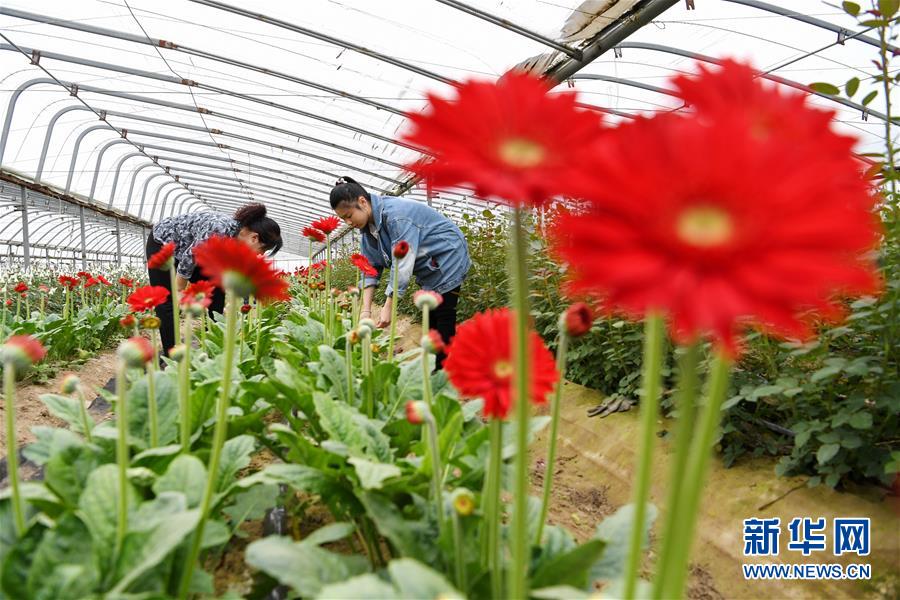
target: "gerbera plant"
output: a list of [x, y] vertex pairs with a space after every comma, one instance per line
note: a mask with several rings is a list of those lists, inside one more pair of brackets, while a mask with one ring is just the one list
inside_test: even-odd
[[[209, 281], [200, 281], [190, 284], [183, 290], [180, 300], [185, 316], [184, 342], [179, 349], [173, 356], [179, 363], [179, 377], [178, 393], [180, 417], [179, 421], [181, 450], [185, 454], [190, 448], [191, 423], [190, 396], [190, 372], [191, 364], [190, 359], [193, 340], [193, 331], [192, 318], [204, 318], [211, 303], [214, 286]], [[205, 320], [201, 331], [205, 334]]]
[[[239, 311], [238, 298], [254, 296], [259, 303], [288, 299], [288, 283], [267, 259], [257, 254], [245, 244], [233, 238], [215, 236], [195, 248], [194, 254], [197, 265], [210, 277], [212, 284], [226, 291], [224, 357], [220, 394], [217, 404], [213, 437], [207, 469], [208, 474], [217, 474], [226, 436], [237, 328], [237, 320]], [[215, 477], [210, 475], [207, 479], [200, 507], [200, 519], [191, 544], [180, 585], [180, 596], [186, 596], [191, 585], [193, 570], [200, 553], [204, 528], [215, 495]]]
[[148, 269], [156, 269], [169, 272], [170, 276], [170, 286], [172, 297], [174, 332], [175, 344], [180, 343], [181, 339], [181, 335], [180, 328], [181, 324], [179, 300], [179, 294], [177, 284], [177, 275], [174, 264], [174, 252], [176, 247], [173, 242], [168, 242], [158, 251], [148, 259]]
[[[527, 367], [529, 363], [528, 326], [529, 310], [525, 240], [524, 207], [542, 205], [555, 195], [569, 192], [569, 178], [564, 175], [579, 153], [602, 133], [601, 123], [596, 113], [578, 109], [573, 93], [549, 94], [548, 83], [527, 74], [511, 73], [494, 82], [467, 82], [455, 87], [455, 98], [443, 99], [430, 94], [428, 110], [421, 114], [408, 114], [412, 127], [405, 140], [429, 152], [433, 158], [413, 164], [410, 168], [434, 187], [471, 186], [479, 196], [498, 199], [513, 206], [513, 233], [510, 250], [511, 294], [516, 320], [514, 357], [511, 365], [516, 397], [523, 398], [528, 396]], [[527, 442], [530, 413], [527, 402], [518, 402], [516, 409], [516, 454], [514, 474], [516, 489], [523, 491], [514, 495], [511, 549], [512, 561], [507, 592], [510, 597], [526, 597], [529, 556], [527, 524]]]
[[[147, 388], [148, 398], [148, 414], [150, 441], [151, 446], [158, 445], [159, 434], [158, 421], [158, 405], [155, 390], [155, 373], [158, 363], [158, 331], [160, 324], [158, 316], [144, 315], [139, 321], [141, 328], [149, 330], [151, 334], [152, 348], [154, 355], [154, 360], [147, 362], [148, 380]], [[127, 302], [133, 312], [142, 314], [157, 307], [168, 299], [170, 291], [161, 286], [142, 286], [129, 295]]]
[[[331, 233], [335, 231], [340, 225], [340, 221], [336, 216], [332, 215], [312, 222], [311, 226], [324, 234], [326, 247], [325, 275], [324, 290], [331, 290], [331, 247], [330, 243], [331, 239]], [[334, 317], [333, 302], [330, 296], [326, 295], [325, 320], [326, 328], [325, 326], [326, 343], [331, 343], [333, 334], [333, 321]]]
[[[572, 289], [601, 297], [606, 310], [646, 320], [640, 449], [635, 488], [636, 515], [626, 576], [625, 596], [632, 597], [636, 586], [644, 508], [648, 495], [655, 423], [658, 412], [664, 324], [675, 341], [688, 347], [682, 381], [694, 382], [700, 341], [711, 340], [714, 354], [704, 406], [695, 424], [691, 415], [697, 386], [692, 384], [681, 390], [673, 478], [654, 593], [656, 597], [681, 597], [699, 500], [728, 385], [730, 366], [741, 350], [740, 334], [749, 324], [778, 337], [807, 339], [812, 335], [812, 316], [839, 316], [841, 296], [877, 292], [878, 280], [871, 252], [879, 237], [873, 192], [851, 150], [856, 140], [834, 132], [830, 125], [834, 113], [811, 107], [804, 95], [782, 92], [764, 83], [749, 66], [727, 60], [718, 70], [702, 68], [697, 76], [676, 78], [675, 89], [696, 111], [688, 116], [670, 113], [622, 124], [591, 147], [581, 160], [581, 190], [589, 202], [585, 213], [561, 217], [555, 237], [558, 250], [571, 266]], [[634, 164], [641, 164], [641, 177], [634, 177]]]

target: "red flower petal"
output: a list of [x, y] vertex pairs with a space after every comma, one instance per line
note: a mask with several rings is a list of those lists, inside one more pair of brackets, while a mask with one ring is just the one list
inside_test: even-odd
[[279, 276], [271, 262], [256, 253], [248, 246], [235, 238], [214, 236], [194, 249], [195, 260], [214, 285], [223, 289], [227, 287], [222, 281], [230, 275], [242, 283], [242, 290], [235, 290], [241, 295], [253, 295], [261, 302], [289, 299], [288, 289], [289, 283]]
[[335, 216], [330, 216], [311, 222], [312, 227], [327, 235], [332, 232], [340, 226], [340, 220]]
[[169, 290], [161, 286], [142, 286], [128, 296], [127, 301], [130, 307], [133, 312], [141, 312], [149, 310], [166, 301], [170, 294]]

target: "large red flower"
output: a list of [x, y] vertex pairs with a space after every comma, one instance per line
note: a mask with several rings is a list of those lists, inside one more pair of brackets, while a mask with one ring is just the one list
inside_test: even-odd
[[106, 278], [102, 275], [98, 275], [97, 277], [97, 281], [102, 284], [109, 286], [113, 284]]
[[17, 369], [23, 370], [43, 359], [46, 354], [46, 350], [41, 343], [34, 337], [30, 335], [15, 335], [8, 338], [0, 349], [0, 358], [4, 363], [8, 362], [14, 364]]
[[435, 186], [445, 187], [463, 184], [473, 185], [478, 195], [503, 199], [514, 204], [527, 203], [539, 205], [551, 197], [568, 192], [566, 172], [576, 156], [602, 132], [602, 123], [596, 112], [577, 109], [575, 93], [550, 94], [547, 82], [523, 73], [509, 73], [495, 82], [472, 81], [459, 85], [456, 99], [445, 100], [429, 94], [430, 110], [424, 114], [406, 114], [414, 126], [404, 139], [432, 153], [435, 159], [421, 161], [409, 167]]
[[308, 239], [308, 240], [321, 243], [326, 241], [326, 237], [324, 233], [318, 229], [314, 227], [304, 227], [302, 231], [302, 235]]
[[351, 255], [350, 259], [351, 263], [359, 269], [365, 275], [374, 277], [379, 274], [364, 255], [357, 253]]
[[172, 265], [173, 256], [176, 246], [173, 242], [169, 242], [162, 246], [160, 250], [153, 254], [148, 260], [148, 269], [155, 269], [168, 270]]
[[134, 285], [134, 279], [124, 277], [120, 277], [119, 279], [119, 283], [125, 287], [128, 288], [132, 288]]
[[202, 280], [190, 284], [181, 292], [180, 303], [183, 305], [199, 304], [205, 308], [208, 308], [212, 300], [212, 296], [215, 288], [211, 282]]
[[326, 236], [332, 232], [340, 226], [340, 220], [334, 215], [311, 222], [312, 227], [326, 234]]
[[[753, 107], [737, 102], [730, 112], [708, 112], [704, 104], [699, 114], [685, 118], [671, 114], [624, 123], [593, 147], [583, 170], [583, 193], [590, 201], [586, 213], [560, 216], [554, 235], [556, 248], [571, 265], [572, 289], [601, 297], [605, 309], [638, 318], [657, 311], [669, 316], [672, 336], [683, 344], [710, 335], [733, 354], [737, 352], [736, 336], [742, 327], [752, 323], [781, 336], [805, 338], [811, 334], [809, 314], [837, 314], [836, 295], [877, 291], [878, 281], [870, 251], [875, 246], [879, 232], [874, 212], [875, 199], [850, 152], [852, 140], [833, 133], [819, 111], [800, 102], [769, 112], [768, 129], [761, 130], [758, 121], [745, 113], [768, 103], [773, 106], [785, 99], [756, 80], [739, 82], [745, 88], [756, 86]], [[796, 139], [793, 129], [806, 122], [813, 144]], [[703, 74], [698, 86], [723, 86], [721, 77]], [[700, 98], [700, 88], [693, 88], [691, 98]], [[741, 77], [753, 78], [749, 68]]]
[[127, 301], [130, 307], [133, 312], [143, 312], [151, 309], [166, 301], [170, 294], [169, 290], [161, 286], [144, 286], [137, 289], [127, 297]]
[[74, 289], [78, 285], [80, 281], [78, 278], [66, 275], [61, 275], [58, 277], [58, 281], [61, 286], [68, 289]]
[[29, 290], [29, 289], [28, 285], [23, 282], [19, 282], [14, 288], [15, 293], [23, 294]]
[[234, 238], [214, 236], [194, 249], [195, 261], [216, 286], [233, 291], [241, 297], [254, 296], [261, 302], [289, 299], [288, 282], [279, 277], [271, 262], [254, 252], [249, 246]]
[[[513, 327], [513, 313], [504, 307], [477, 314], [461, 325], [447, 350], [448, 357], [443, 364], [445, 370], [451, 382], [463, 397], [474, 398], [481, 397], [484, 401], [483, 413], [486, 417], [504, 419], [512, 408], [512, 378], [514, 371], [511, 343]], [[538, 335], [531, 330], [529, 334], [531, 361], [529, 372], [531, 379], [530, 401], [537, 404], [543, 403], [558, 379], [558, 375], [552, 355]]]

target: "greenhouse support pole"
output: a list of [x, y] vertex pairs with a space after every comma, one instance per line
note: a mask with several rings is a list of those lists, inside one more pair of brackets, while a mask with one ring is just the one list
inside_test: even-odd
[[116, 240], [116, 253], [118, 264], [121, 265], [123, 260], [121, 238], [121, 232], [120, 221], [117, 216], [115, 219], [115, 224], [116, 228], [115, 232]]
[[102, 159], [108, 149], [112, 146], [125, 143], [128, 144], [132, 143], [127, 140], [127, 139], [117, 138], [106, 143], [100, 150], [97, 156], [95, 166], [91, 187], [88, 195], [88, 199], [92, 204], [94, 201], [94, 195], [98, 181]]
[[26, 272], [30, 266], [30, 240], [28, 224], [27, 188], [23, 185], [21, 188], [21, 196], [22, 204], [21, 208], [22, 212], [22, 230], [23, 252], [23, 265]]
[[44, 139], [41, 153], [35, 177], [35, 183], [40, 183], [53, 131], [56, 124], [60, 117], [69, 112], [78, 110], [89, 111], [88, 108], [82, 105], [75, 105], [66, 107], [56, 112], [49, 122]]
[[79, 204], [80, 237], [81, 241], [81, 254], [82, 270], [87, 271], [86, 256], [86, 232], [85, 225], [84, 206]]

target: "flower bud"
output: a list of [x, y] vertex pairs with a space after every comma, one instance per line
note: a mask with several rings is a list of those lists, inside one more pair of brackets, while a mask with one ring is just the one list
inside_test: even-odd
[[409, 423], [416, 425], [422, 424], [425, 420], [428, 408], [426, 404], [422, 401], [407, 401], [405, 407], [407, 419]]
[[7, 339], [0, 349], [0, 359], [4, 365], [12, 365], [15, 370], [20, 371], [25, 371], [35, 363], [41, 361], [46, 354], [46, 350], [38, 340], [30, 335], [14, 335]]
[[360, 291], [358, 287], [354, 286], [350, 286], [349, 288], [348, 286], [347, 292], [353, 297], [359, 297], [360, 293]]
[[140, 327], [144, 329], [158, 329], [161, 323], [159, 318], [154, 316], [146, 316], [141, 318], [140, 323]]
[[70, 373], [63, 378], [60, 388], [61, 393], [66, 394], [70, 394], [75, 392], [80, 384], [80, 380], [78, 376], [74, 374]]
[[427, 306], [429, 310], [433, 310], [441, 304], [443, 300], [442, 296], [438, 293], [433, 291], [419, 290], [413, 296], [413, 300], [415, 305], [419, 310], [423, 310]]
[[336, 298], [341, 294], [341, 290], [337, 287], [333, 287], [331, 290], [332, 297]]
[[469, 516], [475, 511], [475, 498], [473, 493], [469, 490], [465, 488], [458, 488], [451, 494], [451, 502], [454, 509], [458, 515], [464, 517]]
[[186, 305], [186, 312], [192, 317], [197, 318], [202, 317], [205, 308], [202, 303], [193, 302]]
[[133, 314], [127, 314], [119, 320], [120, 326], [124, 328], [132, 328], [136, 324], [136, 320]]
[[242, 304], [240, 308], [240, 311], [242, 314], [246, 314], [250, 312], [251, 308], [252, 308], [250, 304]]
[[593, 315], [589, 306], [583, 302], [578, 302], [573, 304], [561, 315], [560, 322], [560, 328], [564, 330], [570, 337], [579, 337], [589, 332], [593, 322]]
[[373, 343], [371, 346], [371, 351], [375, 354], [379, 353], [381, 351], [381, 347], [379, 344]]
[[351, 344], [356, 344], [360, 342], [361, 337], [358, 331], [359, 330], [353, 330], [349, 332], [349, 339]]
[[154, 352], [150, 342], [145, 338], [136, 336], [128, 339], [122, 342], [119, 347], [117, 353], [119, 357], [128, 367], [135, 368], [141, 368], [153, 359]]
[[408, 253], [410, 249], [409, 243], [404, 240], [401, 240], [394, 245], [392, 252], [394, 257], [400, 259], [404, 258]]
[[364, 328], [368, 330], [368, 334], [373, 332], [378, 328], [374, 320], [370, 318], [364, 318], [359, 321], [359, 325], [360, 329]]
[[427, 335], [422, 336], [420, 343], [423, 349], [431, 353], [436, 354], [444, 352], [445, 348], [444, 342], [439, 333], [435, 329], [430, 329]]
[[168, 354], [171, 359], [177, 362], [181, 362], [185, 358], [186, 354], [186, 346], [183, 344], [177, 344], [170, 349]]

